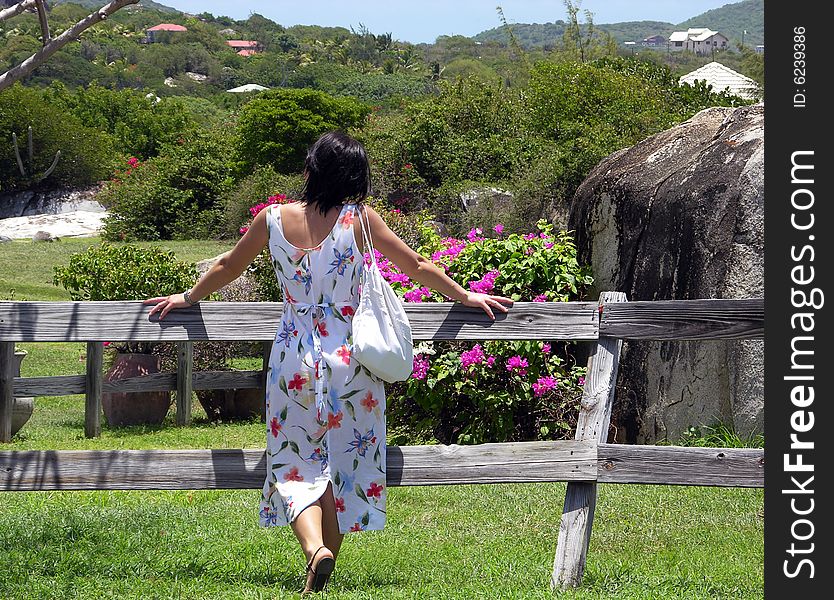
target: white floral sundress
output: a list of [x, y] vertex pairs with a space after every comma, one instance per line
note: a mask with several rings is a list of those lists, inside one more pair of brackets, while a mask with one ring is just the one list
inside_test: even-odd
[[266, 476], [260, 504], [259, 525], [263, 527], [287, 525], [325, 492], [331, 480], [340, 532], [383, 529], [386, 519], [386, 405], [384, 383], [352, 358], [352, 317], [359, 303], [360, 275], [365, 262], [357, 247], [353, 227], [357, 204], [345, 204], [331, 233], [317, 247], [305, 249], [290, 244], [283, 233], [279, 204], [266, 207], [271, 260], [284, 294], [283, 313], [270, 354], [266, 393]]

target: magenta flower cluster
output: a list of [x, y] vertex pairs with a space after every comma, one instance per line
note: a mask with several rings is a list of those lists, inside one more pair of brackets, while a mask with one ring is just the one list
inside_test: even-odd
[[545, 376], [539, 378], [532, 386], [535, 396], [539, 397], [551, 390], [556, 388], [558, 384], [558, 380], [551, 376]]
[[461, 365], [464, 370], [469, 370], [472, 365], [482, 363], [486, 361], [486, 357], [480, 344], [476, 344], [472, 349], [461, 353]]
[[478, 281], [473, 281], [469, 282], [470, 290], [477, 293], [491, 294], [494, 289], [495, 280], [501, 273], [497, 270], [493, 269], [486, 273], [482, 279]]
[[422, 380], [426, 379], [430, 366], [430, 362], [421, 354], [417, 354], [413, 360], [413, 368], [411, 377], [418, 380]]
[[[249, 211], [253, 218], [264, 209], [273, 204], [285, 204], [292, 201], [287, 199], [286, 195], [282, 194], [276, 194], [268, 197], [266, 202], [260, 203], [250, 207]], [[248, 231], [249, 227], [248, 225], [239, 228], [239, 233], [242, 235]]]
[[508, 360], [506, 364], [506, 370], [512, 372], [516, 372], [520, 376], [524, 376], [527, 374], [527, 370], [526, 370], [529, 365], [527, 359], [523, 358], [519, 355], [515, 355]]

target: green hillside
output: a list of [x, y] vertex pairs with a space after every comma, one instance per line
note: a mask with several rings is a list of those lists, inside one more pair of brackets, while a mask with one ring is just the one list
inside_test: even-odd
[[[107, 0], [55, 0], [49, 4], [56, 5], [70, 3], [79, 5], [88, 8], [99, 8], [103, 6], [107, 3]], [[179, 12], [177, 9], [161, 4], [152, 0], [140, 0], [138, 5], [146, 8], [168, 13], [175, 13]]]
[[[634, 21], [610, 24], [595, 24], [596, 28], [610, 33], [619, 44], [628, 41], [639, 41], [654, 34], [662, 34], [668, 36], [675, 28], [674, 24], [654, 21]], [[545, 47], [559, 42], [562, 38], [566, 23], [562, 21], [557, 21], [553, 23], [535, 24], [512, 24], [513, 31], [522, 46], [529, 49]], [[506, 43], [508, 38], [506, 32], [502, 26], [479, 33], [473, 39], [480, 42], [493, 42]]]
[[764, 0], [744, 0], [740, 2], [725, 5], [719, 8], [708, 11], [679, 24], [680, 29], [691, 27], [706, 27], [719, 31], [728, 37], [734, 45], [741, 42], [743, 29], [747, 31], [744, 40], [745, 45], [751, 46], [764, 43]]
[[[764, 43], [764, 0], [745, 0], [741, 2], [728, 4], [693, 17], [677, 25], [670, 23], [654, 21], [639, 21], [604, 24], [595, 24], [596, 28], [611, 34], [618, 43], [629, 41], [637, 42], [652, 35], [659, 34], [668, 36], [672, 31], [686, 29], [690, 27], [707, 27], [725, 34], [729, 37], [733, 46], [742, 40], [742, 30], [748, 30], [743, 42], [749, 46]], [[513, 31], [520, 44], [527, 49], [547, 47], [558, 43], [562, 38], [565, 26], [565, 21], [557, 21], [552, 23], [512, 24]], [[502, 27], [497, 27], [477, 34], [473, 39], [479, 42], [489, 42], [508, 43], [507, 31]]]

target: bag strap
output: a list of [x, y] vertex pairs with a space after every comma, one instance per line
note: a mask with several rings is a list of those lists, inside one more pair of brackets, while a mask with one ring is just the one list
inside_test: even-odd
[[366, 221], [368, 218], [363, 205], [360, 205], [359, 210], [359, 218], [363, 233], [363, 238], [366, 244], [365, 252], [366, 251], [370, 250], [370, 256], [373, 265], [378, 267], [374, 251], [374, 249], [370, 231], [370, 225], [368, 220], [366, 230]]

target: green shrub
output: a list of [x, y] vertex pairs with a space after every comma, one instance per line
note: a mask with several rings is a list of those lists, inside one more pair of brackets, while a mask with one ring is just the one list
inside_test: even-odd
[[169, 99], [156, 103], [143, 93], [128, 89], [113, 90], [102, 87], [94, 83], [85, 88], [81, 87], [71, 93], [63, 84], [55, 83], [45, 93], [54, 104], [60, 105], [80, 119], [85, 126], [105, 130], [114, 137], [121, 152], [141, 158], [147, 158], [157, 155], [162, 146], [187, 136], [189, 131], [197, 127], [197, 121], [188, 111], [185, 103]]
[[[40, 90], [27, 88], [17, 84], [0, 93], [0, 188], [6, 191], [27, 188], [37, 184], [48, 186], [72, 185], [77, 186], [90, 184], [109, 177], [117, 161], [112, 137], [103, 132], [83, 125], [78, 118], [59, 106], [51, 103]], [[27, 176], [22, 176], [18, 168], [12, 141], [12, 133], [17, 135], [19, 148]], [[33, 162], [29, 162], [27, 144], [27, 130], [30, 125], [33, 131]], [[41, 182], [38, 178], [47, 171], [58, 151], [62, 154], [53, 172]]]
[[178, 261], [173, 253], [157, 247], [143, 248], [131, 244], [117, 245], [103, 242], [84, 251], [71, 254], [69, 265], [54, 267], [53, 285], [64, 286], [73, 301], [95, 301], [136, 300], [182, 292], [195, 284], [197, 277], [196, 265]]
[[[524, 341], [491, 341], [481, 344], [458, 342], [425, 342], [416, 346], [414, 371], [405, 384], [389, 390], [392, 426], [399, 431], [416, 431], [418, 437], [425, 437], [428, 428], [441, 443], [474, 443], [569, 437], [574, 430], [585, 370], [567, 360], [566, 344]], [[577, 300], [582, 298], [593, 281], [589, 268], [578, 265], [574, 242], [567, 232], [554, 233], [552, 226], [541, 220], [536, 233], [505, 235], [500, 224], [495, 224], [495, 235], [486, 238], [481, 230], [470, 231], [465, 239], [441, 238], [429, 227], [422, 228], [423, 240], [418, 250], [447, 271], [448, 275], [468, 290], [506, 296], [519, 300], [540, 302]], [[405, 276], [383, 256], [377, 258], [383, 275], [406, 302], [441, 301], [446, 298]]]
[[256, 167], [254, 171], [236, 183], [225, 195], [223, 200], [224, 208], [224, 219], [223, 232], [224, 236], [234, 238], [238, 237], [240, 230], [252, 217], [250, 209], [259, 202], [265, 201], [271, 196], [283, 194], [290, 198], [298, 198], [303, 187], [304, 179], [300, 174], [294, 175], [285, 175], [277, 172], [271, 165]]
[[110, 211], [104, 222], [103, 238], [109, 241], [121, 241], [211, 238], [222, 233], [224, 210], [222, 199], [232, 184], [231, 146], [229, 137], [222, 129], [213, 131], [196, 130], [185, 140], [164, 147], [161, 155], [142, 163], [133, 161], [124, 171], [117, 174], [98, 195], [98, 200]]
[[339, 129], [345, 130], [361, 125], [370, 111], [368, 107], [351, 98], [334, 98], [322, 92], [311, 90], [277, 89], [263, 92], [242, 107], [239, 116], [237, 134], [237, 153], [243, 170], [252, 169], [257, 165], [271, 165], [278, 171], [284, 173], [301, 172], [307, 149], [319, 135], [330, 130]]

